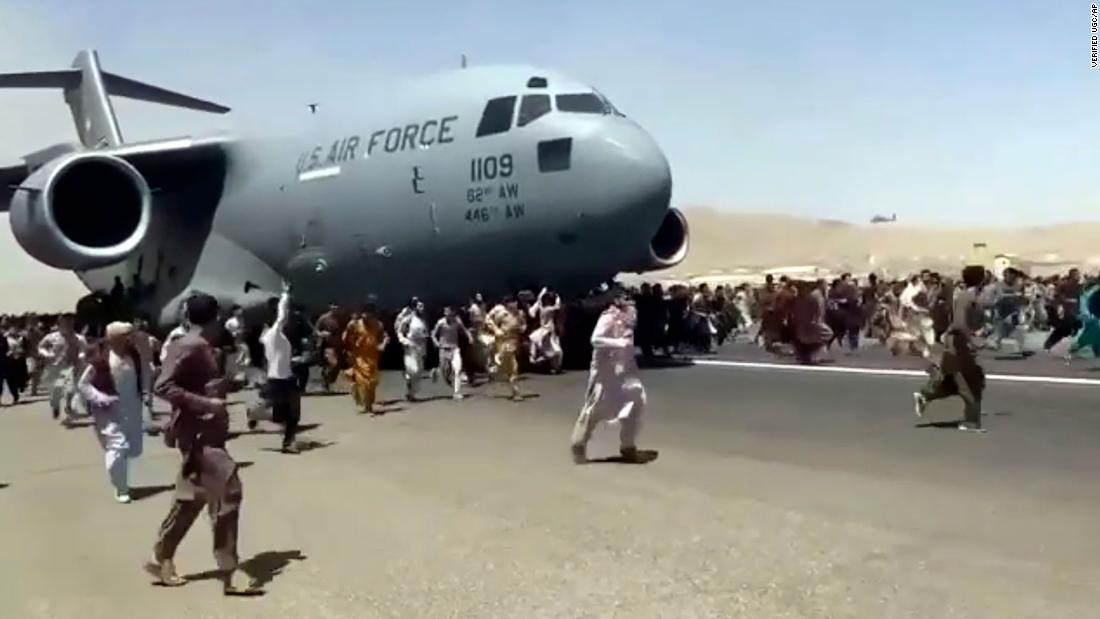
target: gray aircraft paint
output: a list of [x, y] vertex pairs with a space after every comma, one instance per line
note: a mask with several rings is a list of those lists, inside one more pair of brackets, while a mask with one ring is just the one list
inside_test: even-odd
[[[374, 295], [382, 307], [394, 307], [415, 294], [431, 302], [464, 301], [476, 290], [493, 297], [527, 286], [548, 284], [566, 293], [582, 292], [622, 271], [652, 270], [677, 263], [685, 257], [687, 236], [666, 260], [655, 260], [649, 244], [670, 213], [669, 204], [671, 180], [668, 162], [648, 133], [622, 115], [553, 111], [522, 127], [515, 125], [523, 95], [593, 93], [593, 89], [559, 74], [529, 67], [477, 67], [430, 76], [396, 88], [357, 110], [320, 109], [306, 135], [275, 138], [219, 137], [175, 144], [128, 145], [103, 149], [104, 153], [117, 152], [145, 175], [154, 193], [153, 217], [144, 241], [122, 263], [77, 273], [90, 289], [110, 289], [116, 275], [128, 286], [139, 271], [142, 282], [157, 281], [156, 294], [141, 308], [165, 322], [175, 321], [179, 300], [195, 290], [213, 293], [225, 302], [256, 307], [278, 290], [282, 277], [294, 283], [296, 300], [315, 310], [331, 301], [352, 305]], [[509, 132], [474, 137], [488, 100], [511, 95], [518, 97]], [[541, 172], [538, 165], [539, 142], [571, 138], [571, 164], [568, 170]], [[531, 76], [546, 77], [547, 88], [527, 88]]]

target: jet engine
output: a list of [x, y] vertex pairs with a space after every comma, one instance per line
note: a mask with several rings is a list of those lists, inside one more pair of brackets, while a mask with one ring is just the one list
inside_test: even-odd
[[141, 174], [125, 160], [106, 154], [84, 152], [64, 155], [45, 164], [25, 179], [10, 202], [10, 222], [14, 236], [26, 252], [39, 261], [56, 268], [80, 271], [109, 265], [122, 261], [142, 242], [150, 225], [152, 201], [150, 188]]
[[665, 269], [678, 265], [686, 258], [689, 247], [689, 230], [686, 218], [678, 209], [670, 208], [665, 215], [657, 231], [649, 242], [648, 249], [648, 256], [636, 272], [644, 272]]

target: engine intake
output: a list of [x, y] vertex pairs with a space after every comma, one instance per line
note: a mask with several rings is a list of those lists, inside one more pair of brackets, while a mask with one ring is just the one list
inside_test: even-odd
[[662, 221], [661, 225], [651, 241], [650, 247], [653, 258], [663, 268], [675, 266], [685, 259], [689, 248], [689, 237], [688, 226], [685, 216], [678, 210], [673, 208], [669, 210]]
[[657, 231], [651, 239], [648, 246], [645, 258], [641, 260], [642, 264], [633, 272], [639, 273], [660, 270], [676, 266], [685, 259], [689, 250], [689, 230], [686, 218], [678, 209], [670, 208], [665, 215]]
[[125, 160], [113, 156], [94, 153], [76, 153], [62, 156], [44, 165], [28, 177], [11, 201], [10, 220], [14, 236], [27, 253], [36, 259], [55, 268], [80, 271], [109, 265], [122, 261], [140, 245], [148, 230], [151, 218], [152, 197], [148, 184], [139, 172]]

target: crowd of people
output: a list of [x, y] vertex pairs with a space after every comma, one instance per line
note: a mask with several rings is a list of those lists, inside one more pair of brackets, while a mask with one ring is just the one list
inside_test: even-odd
[[[982, 267], [967, 267], [957, 279], [926, 271], [903, 280], [885, 281], [871, 274], [864, 283], [846, 274], [831, 282], [767, 278], [762, 286], [649, 286], [628, 290], [612, 288], [568, 304], [552, 290], [522, 292], [490, 304], [478, 293], [464, 306], [443, 306], [434, 314], [416, 297], [392, 317], [382, 315], [370, 300], [352, 309], [334, 305], [314, 320], [294, 301], [290, 285], [270, 301], [263, 325], [250, 326], [240, 306], [223, 312], [214, 298], [197, 293], [181, 305], [182, 322], [161, 340], [144, 320], [126, 318], [122, 306], [111, 313], [0, 317], [0, 379], [14, 401], [47, 385], [52, 416], [66, 426], [89, 417], [104, 453], [104, 465], [117, 502], [129, 503], [129, 463], [142, 454], [145, 434], [160, 435], [182, 454], [175, 501], [163, 523], [147, 569], [161, 585], [182, 585], [172, 562], [176, 548], [204, 506], [210, 511], [218, 566], [226, 594], [257, 594], [257, 583], [239, 581], [235, 538], [242, 490], [236, 464], [226, 449], [229, 424], [226, 395], [249, 386], [258, 387], [259, 399], [245, 414], [249, 428], [266, 421], [282, 425], [282, 452], [296, 455], [302, 398], [315, 368], [325, 392], [345, 377], [356, 412], [373, 415], [387, 412], [377, 398], [384, 352], [400, 351], [406, 401], [419, 401], [423, 380], [445, 380], [455, 401], [465, 398], [465, 387], [488, 381], [504, 385], [511, 400], [524, 400], [517, 378], [525, 371], [562, 372], [569, 352], [579, 341], [590, 363], [584, 403], [573, 429], [570, 452], [577, 463], [587, 462], [587, 444], [599, 422], [620, 426], [620, 456], [627, 461], [639, 459], [635, 441], [647, 400], [634, 357], [709, 352], [735, 338], [805, 363], [820, 363], [834, 344], [857, 352], [865, 342], [876, 340], [896, 354], [912, 354], [928, 360], [929, 383], [913, 395], [914, 413], [921, 416], [930, 401], [958, 395], [966, 404], [961, 430], [980, 431], [985, 377], [976, 352], [981, 345], [999, 349], [1014, 341], [1014, 352], [1027, 356], [1022, 334], [1029, 330], [1047, 330], [1046, 349], [1073, 335], [1068, 354], [1088, 348], [1100, 357], [1100, 281], [1073, 270], [1058, 278], [1030, 278], [1012, 268], [997, 278]], [[154, 395], [172, 405], [170, 419], [162, 423], [152, 409]]]
[[[501, 374], [512, 398], [521, 398], [516, 378], [521, 371], [561, 372], [570, 360], [575, 367], [588, 361], [601, 296], [566, 302], [550, 289], [543, 289], [537, 295], [527, 290], [491, 306], [478, 293], [464, 306], [440, 307], [431, 317], [423, 303], [414, 298], [395, 316], [383, 316], [371, 302], [357, 308], [330, 307], [322, 315], [312, 317], [288, 295], [271, 301], [265, 325], [248, 326], [242, 308], [233, 307], [221, 317], [216, 349], [238, 385], [259, 385], [278, 402], [289, 386], [304, 392], [313, 366], [320, 367], [321, 388], [329, 391], [342, 374], [348, 376], [357, 410], [374, 413], [379, 370], [386, 355], [404, 367], [406, 398], [416, 400], [422, 379], [446, 379], [456, 400], [464, 397], [463, 387]], [[888, 280], [872, 274], [862, 281], [845, 274], [830, 282], [767, 277], [762, 285], [677, 286], [644, 285], [629, 291], [638, 319], [636, 343], [644, 357], [710, 353], [730, 340], [754, 343], [775, 354], [792, 356], [802, 363], [817, 363], [827, 358], [834, 346], [853, 352], [875, 340], [895, 353], [930, 357], [950, 326], [953, 295], [966, 287], [961, 280], [924, 270], [908, 278]], [[66, 425], [73, 420], [81, 354], [75, 352], [105, 340], [108, 323], [125, 321], [147, 337], [152, 379], [164, 358], [164, 348], [145, 319], [133, 318], [112, 295], [82, 298], [75, 314], [0, 316], [0, 405], [5, 395], [15, 404], [24, 394], [37, 395], [44, 384], [49, 388], [52, 414]], [[1044, 348], [1051, 351], [1065, 337], [1073, 340], [1064, 353], [1067, 358], [1087, 350], [1100, 357], [1100, 284], [1074, 269], [1059, 277], [1031, 278], [1010, 268], [999, 278], [985, 270], [980, 288], [982, 319], [975, 332], [977, 345], [1023, 356], [1035, 353], [1024, 344], [1027, 332], [1047, 331]], [[187, 332], [183, 323], [163, 338], [169, 342]], [[146, 397], [146, 427], [151, 421], [151, 398]], [[287, 414], [281, 403], [273, 414], [280, 418]], [[253, 413], [263, 419], [263, 407]]]
[[[741, 337], [779, 355], [794, 355], [802, 364], [821, 361], [834, 346], [856, 351], [867, 341], [877, 341], [896, 354], [911, 353], [926, 356], [941, 342], [951, 323], [953, 295], [967, 287], [961, 279], [926, 270], [907, 278], [887, 280], [871, 273], [863, 282], [846, 273], [831, 281], [767, 277], [762, 285], [674, 286], [667, 291], [644, 283], [636, 293], [639, 318], [638, 344], [644, 355], [711, 352], [731, 338]], [[1049, 332], [1042, 347], [1049, 351], [1067, 337], [1075, 338], [1064, 355], [1071, 356], [1087, 349], [1100, 358], [1100, 296], [1094, 296], [1100, 288], [1100, 279], [1083, 277], [1077, 268], [1059, 276], [1031, 278], [1011, 267], [999, 277], [985, 270], [979, 283], [982, 314], [976, 337], [982, 347], [1027, 357], [1036, 352], [1025, 347], [1027, 332]]]
[[[463, 398], [463, 386], [503, 373], [512, 397], [520, 397], [515, 377], [522, 371], [561, 372], [571, 359], [575, 367], [588, 361], [600, 296], [566, 302], [550, 289], [522, 292], [490, 307], [478, 293], [464, 306], [441, 307], [430, 316], [425, 304], [414, 298], [395, 316], [382, 316], [371, 302], [357, 308], [330, 307], [322, 315], [311, 317], [288, 296], [271, 300], [266, 325], [248, 326], [241, 308], [233, 307], [222, 318], [217, 348], [239, 384], [267, 385], [276, 393], [293, 383], [299, 392], [306, 388], [312, 367], [319, 366], [323, 390], [329, 390], [341, 374], [348, 375], [359, 411], [373, 413], [378, 372], [386, 352], [405, 368], [406, 397], [415, 401], [423, 378], [446, 379], [456, 400]], [[845, 274], [830, 282], [767, 277], [762, 285], [677, 286], [644, 285], [629, 291], [638, 316], [637, 344], [644, 357], [710, 353], [732, 339], [754, 343], [778, 355], [791, 355], [804, 364], [825, 360], [834, 346], [853, 352], [875, 340], [896, 354], [930, 355], [950, 326], [953, 295], [965, 287], [961, 280], [924, 270], [906, 279], [885, 280], [872, 274], [862, 281]], [[89, 296], [75, 314], [0, 316], [0, 404], [5, 394], [13, 403], [48, 386], [54, 416], [69, 424], [78, 375], [72, 371], [79, 363], [64, 354], [104, 340], [107, 323], [125, 320], [147, 336], [154, 373], [163, 359], [163, 347], [146, 320], [134, 318], [119, 305]], [[1064, 338], [1073, 338], [1064, 355], [1088, 351], [1100, 355], [1100, 282], [1074, 269], [1059, 277], [1031, 278], [1010, 268], [999, 278], [986, 271], [981, 284], [982, 321], [975, 334], [980, 346], [1025, 356], [1035, 353], [1024, 345], [1027, 332], [1048, 331], [1043, 348], [1051, 350]], [[166, 335], [166, 342], [179, 337], [187, 330], [184, 323]], [[289, 352], [272, 357], [268, 352], [276, 343]], [[270, 370], [272, 358], [281, 364], [270, 377]], [[270, 333], [285, 334], [277, 343], [271, 340]]]
[[[184, 585], [174, 566], [175, 551], [203, 508], [208, 510], [213, 530], [215, 559], [226, 595], [254, 595], [262, 592], [258, 583], [244, 580], [238, 567], [237, 533], [242, 487], [237, 465], [225, 446], [230, 432], [226, 395], [251, 383], [260, 387], [261, 402], [246, 413], [249, 427], [267, 419], [283, 426], [283, 453], [298, 453], [295, 437], [301, 416], [301, 396], [309, 382], [311, 366], [319, 366], [322, 388], [329, 391], [342, 374], [347, 377], [356, 409], [362, 413], [382, 413], [376, 402], [382, 356], [393, 334], [402, 351], [406, 400], [420, 399], [420, 382], [427, 376], [448, 380], [455, 400], [464, 398], [463, 386], [483, 378], [503, 382], [512, 400], [523, 401], [517, 378], [521, 370], [542, 366], [550, 373], [561, 372], [564, 356], [561, 336], [564, 323], [562, 300], [551, 290], [505, 298], [490, 306], [477, 294], [466, 308], [443, 307], [441, 317], [431, 323], [424, 303], [413, 298], [387, 326], [371, 301], [349, 311], [333, 305], [314, 322], [292, 304], [292, 290], [286, 285], [280, 297], [271, 300], [269, 316], [260, 329], [250, 329], [239, 306], [223, 314], [214, 298], [198, 293], [182, 303], [182, 322], [161, 341], [142, 320], [112, 320], [106, 324], [77, 319], [77, 315], [2, 317], [4, 378], [15, 396], [37, 393], [37, 377], [49, 376], [53, 416], [68, 426], [81, 417], [89, 418], [104, 453], [104, 466], [118, 503], [130, 503], [129, 467], [143, 452], [145, 434], [162, 434], [167, 445], [180, 451], [182, 461], [175, 484], [176, 497], [162, 524], [146, 569], [160, 585]], [[578, 464], [587, 461], [586, 445], [599, 422], [620, 425], [621, 457], [628, 461], [639, 458], [634, 443], [646, 398], [634, 361], [635, 312], [626, 293], [611, 294], [589, 341], [593, 351], [586, 398], [574, 429], [570, 452]], [[152, 409], [153, 395], [171, 404], [170, 419], [160, 424]], [[429, 346], [438, 360], [429, 371]]]

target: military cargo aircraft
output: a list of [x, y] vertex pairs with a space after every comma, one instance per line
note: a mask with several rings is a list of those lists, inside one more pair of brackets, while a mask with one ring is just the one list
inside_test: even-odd
[[74, 271], [90, 290], [129, 289], [139, 309], [164, 325], [177, 321], [179, 302], [194, 291], [208, 292], [224, 303], [259, 308], [288, 281], [294, 285], [296, 300], [314, 311], [331, 302], [353, 305], [373, 296], [382, 308], [394, 308], [414, 294], [430, 302], [463, 302], [476, 290], [490, 297], [546, 284], [566, 295], [583, 292], [621, 272], [643, 272], [678, 265], [688, 252], [688, 227], [682, 213], [670, 207], [671, 177], [667, 160], [654, 140], [595, 89], [559, 74], [527, 67], [470, 67], [417, 80], [362, 104], [361, 112], [344, 117], [319, 114], [306, 135], [250, 137], [220, 135], [125, 143], [111, 105], [111, 95], [220, 114], [229, 108], [104, 71], [94, 50], [80, 51], [68, 70], [0, 74], [0, 88], [59, 88], [72, 112], [81, 144], [61, 144], [24, 156], [22, 164], [0, 168], [0, 210], [9, 210], [13, 234], [27, 254], [52, 267]]

